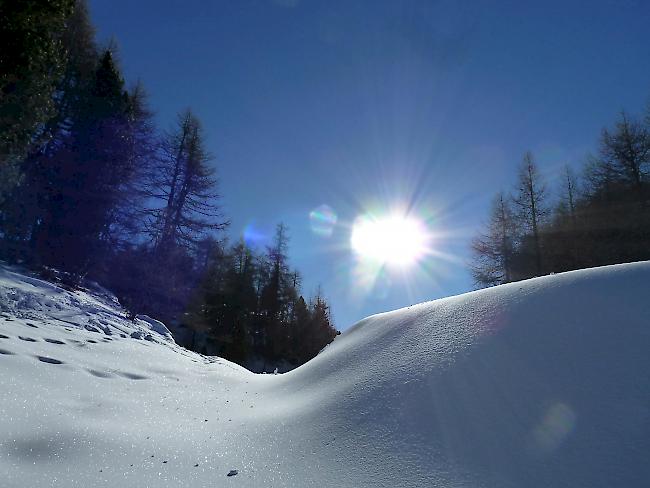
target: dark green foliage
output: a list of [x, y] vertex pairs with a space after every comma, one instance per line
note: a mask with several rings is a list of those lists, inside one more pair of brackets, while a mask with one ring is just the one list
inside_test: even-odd
[[18, 181], [17, 165], [43, 134], [43, 127], [56, 113], [55, 91], [63, 75], [67, 52], [63, 37], [67, 22], [74, 9], [74, 0], [4, 0], [0, 5], [0, 35], [2, 42], [0, 53], [0, 202]]
[[174, 129], [163, 136], [156, 132], [141, 83], [127, 90], [112, 48], [98, 51], [84, 0], [2, 1], [0, 23], [4, 42], [0, 55], [0, 257], [15, 262], [22, 262], [74, 287], [87, 276], [111, 288], [132, 316], [145, 313], [188, 331], [186, 346], [203, 352], [218, 353], [243, 365], [259, 359], [270, 364], [299, 364], [312, 357], [335, 336], [326, 302], [320, 295], [308, 305], [299, 295], [300, 275], [288, 267], [288, 239], [286, 227], [279, 225], [275, 241], [265, 254], [253, 251], [242, 242], [228, 249], [216, 238], [228, 223], [220, 215], [215, 172], [199, 119], [189, 110], [182, 112]]
[[15, 188], [5, 201], [0, 203], [0, 224], [5, 237], [3, 244], [3, 252], [9, 259], [38, 260], [33, 248], [38, 225], [47, 219], [55, 185], [58, 168], [51, 162], [52, 158], [62, 147], [76, 115], [81, 109], [91, 86], [97, 61], [92, 32], [84, 2], [77, 1], [72, 15], [67, 20], [61, 40], [65, 54], [63, 73], [53, 92], [49, 92], [48, 107], [49, 118], [37, 127], [30, 138], [31, 142], [27, 155], [20, 162], [19, 168], [22, 175], [22, 183], [19, 188]]
[[277, 229], [275, 240], [265, 255], [257, 254], [241, 242], [225, 251], [221, 246], [216, 247], [205, 276], [198, 288], [182, 321], [189, 329], [207, 338], [203, 351], [216, 354], [252, 368], [256, 361], [265, 365], [256, 367], [271, 371], [279, 364], [298, 366], [312, 358], [335, 337], [336, 331], [331, 323], [328, 305], [320, 293], [315, 297], [310, 307], [299, 293], [299, 277], [297, 272], [290, 270], [287, 260], [288, 238], [286, 226], [280, 224]]

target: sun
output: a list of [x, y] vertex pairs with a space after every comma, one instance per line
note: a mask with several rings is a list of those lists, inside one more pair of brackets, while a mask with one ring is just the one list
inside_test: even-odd
[[365, 216], [357, 218], [353, 226], [351, 238], [351, 245], [353, 250], [362, 257], [384, 264], [406, 267], [416, 262], [426, 254], [430, 238], [425, 226], [420, 220], [411, 217], [399, 215], [392, 215], [377, 219]]

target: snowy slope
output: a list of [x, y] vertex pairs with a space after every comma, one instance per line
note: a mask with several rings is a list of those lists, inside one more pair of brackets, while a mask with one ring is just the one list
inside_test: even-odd
[[427, 303], [364, 319], [307, 364], [285, 375], [255, 375], [225, 360], [200, 356], [176, 346], [162, 324], [143, 318], [130, 323], [110, 296], [67, 291], [3, 267], [0, 274], [0, 486], [241, 487], [367, 487], [376, 486], [471, 487], [650, 487], [650, 287], [650, 263], [637, 263], [555, 275]]

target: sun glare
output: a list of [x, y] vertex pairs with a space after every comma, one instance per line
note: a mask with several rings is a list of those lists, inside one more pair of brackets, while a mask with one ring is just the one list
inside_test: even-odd
[[353, 250], [361, 256], [383, 264], [395, 265], [404, 267], [413, 264], [426, 253], [429, 237], [422, 222], [413, 218], [396, 215], [377, 219], [366, 217], [359, 217], [354, 224], [352, 231], [351, 242]]

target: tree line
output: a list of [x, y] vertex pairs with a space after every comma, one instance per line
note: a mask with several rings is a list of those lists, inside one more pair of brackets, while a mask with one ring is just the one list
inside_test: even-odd
[[481, 287], [501, 284], [551, 273], [612, 264], [650, 259], [650, 105], [644, 117], [633, 117], [623, 111], [613, 127], [601, 130], [597, 151], [587, 157], [578, 176], [567, 164], [559, 177], [560, 183], [553, 199], [553, 190], [540, 172], [532, 154], [527, 151], [521, 162], [516, 186], [512, 193], [500, 192], [494, 197], [488, 221], [483, 230], [472, 242], [471, 271], [476, 284]]
[[142, 83], [127, 88], [111, 45], [99, 48], [84, 0], [20, 1], [3, 1], [0, 28], [8, 42], [0, 53], [0, 258], [32, 267], [67, 286], [81, 287], [85, 279], [95, 280], [112, 289], [132, 316], [146, 313], [188, 333], [185, 345], [246, 364], [261, 363], [267, 367], [284, 362], [289, 368], [310, 359], [335, 336], [327, 302], [320, 293], [306, 301], [300, 294], [300, 275], [288, 267], [288, 229], [280, 225], [273, 245], [263, 251], [249, 248], [243, 241], [231, 246], [224, 234], [229, 221], [222, 215], [213, 157], [206, 148], [204, 130], [198, 117], [189, 109], [180, 112], [174, 125], [166, 132], [156, 128]]

